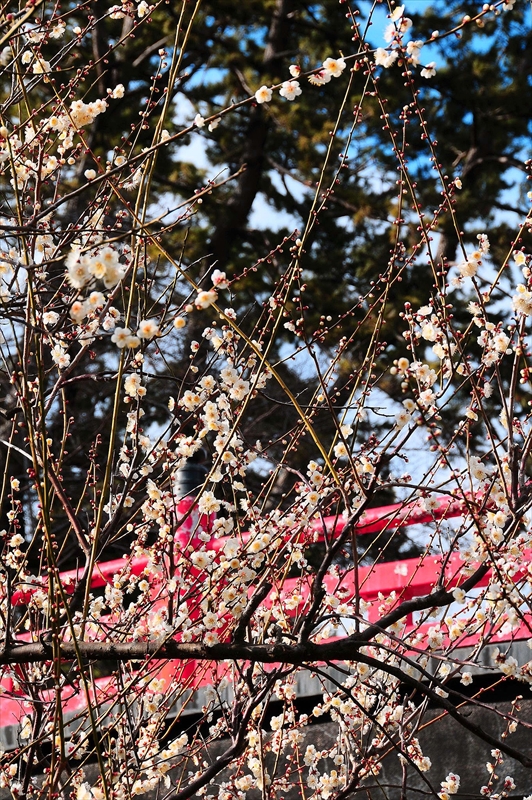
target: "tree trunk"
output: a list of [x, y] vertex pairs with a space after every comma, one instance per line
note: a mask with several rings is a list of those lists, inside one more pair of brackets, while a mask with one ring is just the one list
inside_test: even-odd
[[[228, 260], [233, 245], [240, 232], [245, 226], [255, 199], [259, 190], [262, 176], [267, 162], [265, 150], [271, 123], [268, 116], [260, 105], [255, 105], [251, 110], [248, 127], [240, 164], [245, 164], [246, 168], [240, 177], [235, 192], [227, 204], [226, 210], [210, 241], [210, 251], [220, 267], [224, 267]], [[276, 62], [286, 54], [288, 39], [290, 32], [293, 0], [277, 0], [267, 39], [263, 60], [263, 76], [270, 76], [275, 69]]]

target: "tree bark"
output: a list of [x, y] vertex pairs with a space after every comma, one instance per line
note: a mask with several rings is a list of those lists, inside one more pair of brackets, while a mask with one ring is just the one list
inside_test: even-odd
[[[267, 163], [266, 154], [266, 146], [271, 124], [268, 116], [260, 105], [255, 105], [251, 110], [240, 165], [246, 165], [233, 195], [226, 206], [226, 210], [210, 241], [210, 251], [221, 268], [227, 263], [234, 243], [240, 232], [244, 228], [259, 190], [262, 176]], [[291, 26], [291, 12], [294, 0], [277, 0], [267, 39], [263, 60], [263, 75], [268, 76], [274, 72], [277, 61], [286, 54], [287, 44]]]

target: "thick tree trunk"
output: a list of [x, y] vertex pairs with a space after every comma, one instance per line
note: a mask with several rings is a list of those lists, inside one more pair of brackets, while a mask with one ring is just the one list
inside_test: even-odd
[[[235, 192], [227, 204], [226, 209], [210, 241], [210, 251], [220, 267], [224, 267], [228, 260], [236, 237], [246, 224], [255, 199], [259, 191], [261, 180], [266, 164], [266, 145], [270, 128], [270, 119], [259, 104], [251, 110], [241, 161], [246, 167], [237, 184]], [[267, 39], [263, 62], [263, 74], [265, 78], [274, 72], [277, 62], [287, 51], [291, 24], [291, 12], [294, 0], [277, 0]]]

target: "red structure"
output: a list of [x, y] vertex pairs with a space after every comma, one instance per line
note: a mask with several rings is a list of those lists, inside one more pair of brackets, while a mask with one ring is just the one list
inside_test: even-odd
[[[394, 561], [358, 568], [356, 578], [353, 571], [343, 574], [341, 579], [329, 577], [325, 578], [325, 588], [334, 595], [340, 584], [347, 595], [353, 596], [356, 590], [361, 598], [369, 603], [389, 597], [393, 591], [399, 601], [430, 593], [441, 576], [443, 561], [441, 556], [426, 555], [425, 557]], [[364, 513], [356, 529], [357, 535], [382, 532], [406, 526], [463, 516], [467, 511], [467, 503], [445, 496], [432, 503], [430, 512], [426, 510], [426, 504], [420, 500], [373, 508]], [[190, 662], [158, 662], [157, 675], [173, 681], [179, 679], [180, 684], [186, 683], [191, 690], [213, 683], [218, 667], [213, 664]], [[1, 684], [0, 705], [0, 735], [8, 726], [13, 732], [26, 712], [24, 700], [17, 692], [12, 679], [4, 679]], [[113, 577], [128, 565], [133, 575], [141, 575], [148, 563], [147, 558], [137, 558], [127, 562], [124, 558], [96, 564], [91, 581], [91, 588], [100, 588], [113, 583]], [[73, 717], [87, 706], [85, 695], [73, 689], [64, 691], [64, 718]], [[463, 563], [458, 555], [453, 555], [445, 562], [445, 586], [449, 589], [463, 581]], [[117, 690], [113, 678], [97, 679], [93, 701], [99, 704], [112, 702]], [[338, 516], [326, 518], [314, 525], [318, 540], [341, 532], [345, 523]], [[190, 495], [180, 501], [179, 512], [189, 515], [182, 535], [187, 542], [199, 520], [194, 517], [194, 497]], [[282, 593], [288, 597], [298, 591], [302, 596], [300, 606], [308, 599], [308, 589], [302, 588], [300, 579], [289, 579], [283, 584]], [[73, 592], [82, 571], [72, 570], [60, 574], [62, 583], [67, 592]], [[12, 605], [26, 605], [35, 589], [15, 592], [12, 596]], [[207, 546], [217, 551], [222, 550], [227, 539], [213, 539]], [[521, 632], [512, 631], [512, 640], [529, 637], [528, 627]], [[489, 571], [480, 582], [478, 586], [487, 586], [491, 579]], [[406, 619], [405, 633], [412, 629], [415, 621]], [[462, 638], [459, 646], [466, 646], [474, 643]], [[243, 544], [249, 538], [249, 534], [243, 534]], [[272, 599], [267, 597], [264, 602], [268, 604]], [[373, 621], [370, 609], [369, 622]]]

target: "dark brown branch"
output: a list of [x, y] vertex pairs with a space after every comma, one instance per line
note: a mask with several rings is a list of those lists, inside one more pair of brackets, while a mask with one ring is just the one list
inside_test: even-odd
[[272, 586], [269, 582], [262, 585], [250, 599], [247, 606], [239, 619], [238, 623], [233, 633], [233, 642], [243, 642], [245, 637], [245, 631], [254, 613], [260, 604], [267, 596], [271, 590]]
[[[352, 642], [356, 639], [360, 644], [365, 644], [377, 635], [401, 619], [415, 612], [433, 608], [440, 608], [453, 602], [454, 598], [453, 593], [444, 589], [440, 589], [430, 594], [413, 598], [405, 601], [383, 617], [377, 623], [370, 625], [361, 633], [349, 638]], [[466, 593], [475, 587], [484, 576], [491, 568], [492, 564], [483, 564], [477, 568], [473, 574], [457, 587]]]
[[[80, 658], [107, 661], [143, 660], [147, 658], [216, 661], [231, 660], [308, 666], [314, 662], [355, 661], [380, 669], [419, 691], [468, 730], [484, 741], [497, 748], [527, 767], [532, 768], [532, 759], [492, 736], [459, 712], [449, 700], [437, 694], [435, 690], [395, 666], [360, 653], [359, 648], [365, 643], [360, 635], [319, 645], [309, 642], [291, 645], [282, 643], [262, 645], [239, 643], [223, 643], [210, 647], [197, 643], [180, 643], [170, 640], [161, 645], [154, 642], [133, 642], [123, 643], [101, 642], [63, 642], [58, 647], [61, 657], [67, 660], [74, 660], [79, 652]], [[50, 660], [50, 649], [43, 641], [29, 644], [7, 647], [0, 658], [0, 664], [41, 662]], [[232, 746], [226, 753], [227, 758], [234, 758]], [[175, 796], [181, 798], [190, 796], [186, 792]]]
[[479, 738], [496, 748], [497, 748], [528, 768], [532, 768], [532, 759], [524, 755], [519, 751], [487, 733], [481, 726], [473, 722], [470, 718], [463, 715], [459, 712], [452, 702], [436, 693], [436, 691], [422, 682], [409, 675], [398, 667], [386, 663], [382, 661], [363, 654], [358, 654], [356, 660], [383, 671], [395, 677], [402, 682], [412, 687], [427, 697], [436, 705], [443, 709], [462, 726]]
[[232, 744], [222, 755], [194, 780], [193, 780], [182, 790], [166, 795], [164, 800], [187, 800], [207, 784], [245, 750], [247, 743], [248, 726], [254, 709], [264, 700], [269, 693], [277, 677], [276, 673], [272, 673], [266, 683], [254, 698], [249, 699], [244, 710], [242, 708], [241, 701], [237, 701], [234, 715], [235, 727], [232, 733]]
[[47, 470], [47, 474], [56, 494], [58, 497], [64, 510], [75, 533], [79, 544], [84, 554], [87, 555], [90, 550], [89, 544], [84, 530], [64, 490], [59, 478], [55, 473], [53, 467], [49, 464]]
[[[265, 663], [282, 663], [301, 664], [308, 660], [320, 660], [330, 658], [346, 658], [345, 649], [339, 649], [337, 654], [332, 650], [322, 651], [327, 645], [314, 645], [310, 643], [303, 645], [287, 645], [283, 644], [259, 645], [244, 643], [220, 643], [210, 648], [200, 643], [183, 643], [169, 640], [162, 644], [155, 642], [111, 642], [107, 641], [85, 642], [62, 642], [60, 646], [60, 657], [67, 661], [77, 659], [77, 650], [82, 658], [103, 661], [121, 661], [142, 660], [146, 658], [196, 660], [244, 660]], [[44, 662], [50, 659], [50, 650], [40, 642], [8, 646], [0, 657], [0, 665], [6, 664]], [[334, 642], [335, 647], [340, 643]]]
[[[240, 641], [216, 644], [210, 648], [201, 643], [186, 643], [167, 640], [162, 644], [155, 642], [79, 642], [75, 645], [71, 642], [63, 642], [60, 647], [60, 656], [66, 660], [76, 659], [78, 650], [82, 658], [106, 661], [113, 660], [126, 661], [150, 658], [218, 661], [223, 660], [242, 660], [261, 663], [282, 663], [298, 665], [312, 661], [361, 660], [357, 650], [397, 621], [414, 612], [447, 605], [454, 600], [452, 592], [442, 589], [427, 595], [406, 600], [376, 623], [370, 625], [362, 632], [331, 642], [316, 644], [308, 640], [297, 644], [274, 643], [270, 644], [254, 644]], [[41, 662], [49, 660], [49, 651], [40, 642], [8, 646], [0, 657], [0, 665], [5, 664]], [[466, 593], [477, 585], [490, 568], [490, 564], [483, 564], [459, 586]]]

